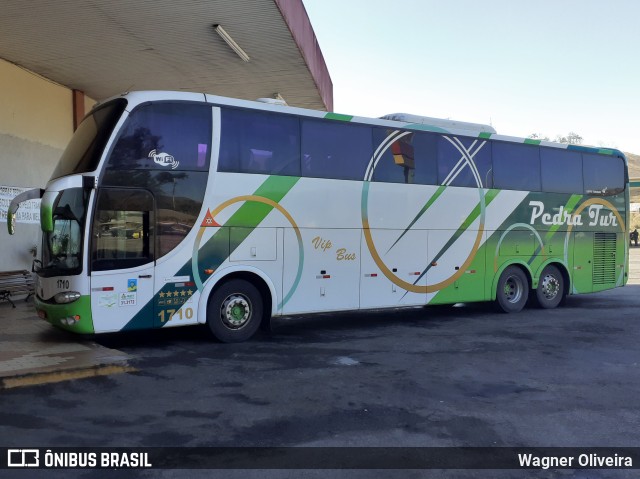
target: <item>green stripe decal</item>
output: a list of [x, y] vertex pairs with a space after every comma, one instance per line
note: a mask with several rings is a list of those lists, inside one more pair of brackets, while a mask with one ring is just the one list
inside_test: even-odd
[[539, 145], [541, 144], [541, 140], [539, 140], [527, 138], [524, 142], [526, 144], [535, 145]]
[[[188, 260], [174, 275], [179, 276], [188, 276], [194, 278], [193, 265], [195, 263], [201, 275], [206, 277], [204, 269], [217, 269], [244, 240], [267, 216], [274, 209], [270, 206], [262, 203], [252, 202], [245, 202], [229, 219], [223, 226], [228, 227], [239, 227], [234, 232], [232, 245], [230, 239], [229, 228], [221, 228], [198, 250], [194, 252], [195, 257]], [[271, 176], [255, 191], [254, 196], [260, 196], [279, 203], [301, 178], [295, 177], [285, 177]], [[169, 284], [161, 289], [121, 330], [143, 329], [152, 327], [154, 304], [161, 292], [166, 293], [173, 289], [173, 284]], [[205, 204], [202, 209], [206, 211]], [[198, 228], [196, 223], [193, 228]], [[198, 237], [202, 236], [199, 231]]]
[[[472, 224], [480, 216], [483, 205], [479, 202], [459, 228], [436, 255], [431, 259], [432, 263], [428, 265], [418, 278], [414, 282], [415, 285], [428, 271], [431, 268], [432, 264], [437, 262], [444, 254]], [[485, 208], [496, 198], [500, 190], [488, 190], [485, 195]]]
[[492, 135], [492, 133], [487, 132], [483, 132], [478, 135], [478, 138], [483, 139], [490, 139]]
[[[565, 211], [570, 214], [579, 203], [583, 197], [582, 195], [571, 195], [564, 208]], [[547, 244], [551, 239], [558, 231], [561, 225], [552, 225], [549, 229], [544, 238], [544, 244]], [[532, 256], [527, 262], [530, 266], [541, 252], [542, 248], [539, 244], [535, 250]]]
[[[198, 250], [194, 251], [192, 261], [180, 270], [176, 275], [191, 275], [196, 267], [198, 273], [194, 278], [198, 288], [203, 289], [199, 279], [206, 277], [204, 270], [209, 269], [216, 270], [266, 217], [274, 209], [267, 204], [254, 202], [245, 202], [228, 220], [223, 226], [234, 228], [232, 235], [229, 229], [220, 229]], [[254, 196], [263, 197], [279, 203], [282, 199], [299, 180], [299, 177], [285, 177], [271, 176], [255, 191]], [[200, 232], [195, 243], [196, 248], [202, 235]]]
[[349, 115], [339, 114], [330, 112], [326, 114], [324, 118], [326, 119], [340, 121], [350, 122], [353, 118], [353, 116]]
[[441, 195], [447, 187], [446, 185], [441, 185], [434, 194], [427, 202], [417, 214], [407, 227], [397, 239], [389, 248], [386, 253], [388, 253], [402, 238], [413, 226], [423, 215], [435, 202]]
[[435, 126], [418, 123], [413, 123], [411, 124], [407, 124], [406, 127], [408, 128], [425, 131], [440, 133], [449, 133], [449, 131], [445, 129], [438, 127]]
[[[270, 213], [273, 208], [271, 206], [261, 203], [246, 202], [231, 216], [224, 226], [254, 228]], [[295, 184], [299, 181], [300, 177], [289, 177], [271, 176], [255, 191], [254, 195], [263, 197], [279, 203]]]
[[[571, 195], [564, 208], [567, 213], [571, 213], [577, 205], [582, 199], [582, 195]], [[545, 242], [551, 239], [551, 238], [557, 231], [560, 227], [560, 225], [552, 225], [549, 230], [545, 237]]]

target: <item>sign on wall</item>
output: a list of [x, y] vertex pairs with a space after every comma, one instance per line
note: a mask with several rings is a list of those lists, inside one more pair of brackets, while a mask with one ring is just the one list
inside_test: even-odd
[[[16, 216], [16, 223], [40, 224], [40, 199], [35, 199], [23, 202], [18, 209]], [[32, 189], [28, 188], [9, 186], [4, 186], [0, 185], [0, 220], [2, 223], [6, 223], [8, 209], [11, 201], [14, 197], [23, 192]]]

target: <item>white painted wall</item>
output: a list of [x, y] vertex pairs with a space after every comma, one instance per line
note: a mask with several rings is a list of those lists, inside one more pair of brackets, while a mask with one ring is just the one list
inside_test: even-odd
[[[73, 133], [73, 109], [71, 89], [62, 86], [13, 64], [0, 59], [0, 186], [28, 188], [44, 187], [50, 176], [61, 154]], [[30, 249], [34, 246], [40, 247], [41, 238], [39, 225], [18, 223], [15, 236], [8, 235], [6, 224], [6, 200], [0, 200], [0, 271], [16, 269], [30, 269], [32, 260]], [[94, 104], [93, 100], [86, 98], [85, 110]]]

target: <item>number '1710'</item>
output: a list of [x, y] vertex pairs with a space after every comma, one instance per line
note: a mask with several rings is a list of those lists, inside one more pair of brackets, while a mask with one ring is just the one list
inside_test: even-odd
[[164, 323], [165, 321], [169, 321], [173, 320], [174, 315], [177, 315], [179, 320], [186, 319], [192, 319], [193, 315], [193, 309], [189, 307], [188, 308], [175, 310], [176, 309], [170, 309], [162, 310], [158, 313], [159, 319], [160, 317], [160, 322]]

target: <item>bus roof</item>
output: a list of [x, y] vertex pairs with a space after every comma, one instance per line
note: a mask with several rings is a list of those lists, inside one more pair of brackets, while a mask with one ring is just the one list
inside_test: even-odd
[[478, 134], [483, 132], [494, 133], [498, 133], [492, 126], [484, 124], [465, 122], [455, 120], [434, 118], [405, 113], [393, 113], [379, 117], [382, 119], [414, 124], [431, 125], [453, 130], [464, 130], [469, 132]]
[[130, 110], [141, 103], [172, 100], [205, 102], [217, 105], [282, 113], [315, 118], [366, 124], [387, 127], [419, 130], [458, 135], [516, 143], [522, 143], [620, 157], [627, 163], [624, 153], [616, 149], [563, 144], [549, 141], [503, 135], [499, 135], [493, 127], [489, 125], [428, 117], [404, 113], [397, 113], [386, 115], [380, 118], [361, 117], [317, 110], [313, 110], [283, 105], [279, 102], [269, 102], [238, 99], [203, 93], [172, 91], [149, 90], [126, 92], [110, 98], [96, 104], [98, 106], [116, 98], [126, 98], [129, 104], [126, 109]]

